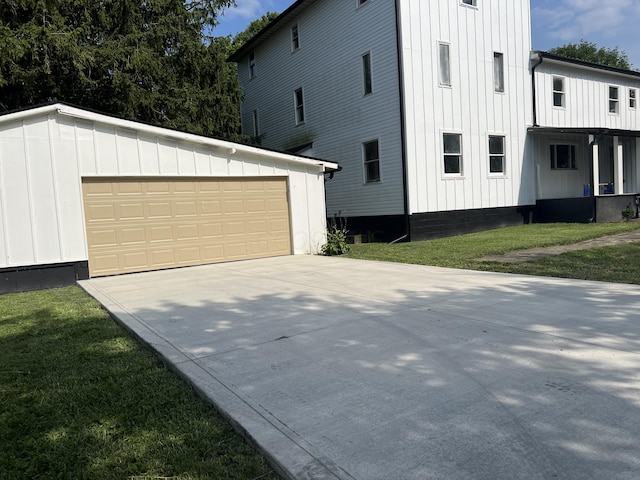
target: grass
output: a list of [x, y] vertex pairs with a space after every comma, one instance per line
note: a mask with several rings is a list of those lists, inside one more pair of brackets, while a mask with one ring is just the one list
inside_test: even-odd
[[278, 479], [264, 459], [253, 451], [216, 413], [212, 406], [195, 395], [184, 382], [164, 367], [155, 356], [138, 344], [92, 299], [77, 287], [0, 296], [0, 479], [71, 478], [75, 479], [148, 478], [199, 479]]
[[518, 226], [435, 240], [391, 245], [385, 244], [371, 244], [353, 245], [348, 256], [352, 258], [417, 264], [456, 268], [593, 280], [640, 284], [640, 243], [578, 251], [520, 264], [510, 264], [495, 262], [481, 262], [476, 259], [485, 256], [502, 254], [511, 251], [539, 247], [568, 244], [638, 229], [640, 224], [635, 222], [607, 224], [538, 224]]

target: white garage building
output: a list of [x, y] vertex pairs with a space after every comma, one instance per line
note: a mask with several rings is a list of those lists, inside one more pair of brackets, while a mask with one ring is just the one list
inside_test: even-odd
[[58, 103], [0, 116], [0, 293], [67, 284], [82, 278], [281, 255], [317, 253], [326, 238], [324, 174], [337, 170], [338, 164], [186, 133], [116, 118]]

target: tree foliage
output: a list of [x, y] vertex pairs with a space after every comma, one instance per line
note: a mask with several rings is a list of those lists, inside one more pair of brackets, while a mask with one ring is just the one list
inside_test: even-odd
[[3, 0], [0, 4], [0, 111], [12, 110], [50, 101], [63, 101], [127, 118], [202, 134], [237, 138], [239, 134], [239, 106], [241, 99], [235, 68], [225, 61], [233, 46], [229, 37], [205, 37], [203, 31], [214, 31], [219, 11], [235, 4], [233, 0], [150, 0]]
[[584, 61], [597, 64], [609, 66], [628, 70], [632, 68], [626, 53], [617, 47], [612, 48], [604, 47], [599, 47], [594, 43], [581, 39], [579, 43], [571, 43], [550, 49], [550, 53], [565, 57]]
[[276, 12], [268, 12], [260, 18], [251, 22], [247, 28], [242, 32], [238, 33], [233, 40], [233, 44], [234, 50], [236, 50], [244, 45], [248, 41], [276, 18], [280, 15]]

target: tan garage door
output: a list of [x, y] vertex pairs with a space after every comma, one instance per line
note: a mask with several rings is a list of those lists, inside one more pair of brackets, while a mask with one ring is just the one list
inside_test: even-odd
[[90, 276], [99, 276], [220, 262], [291, 254], [291, 245], [286, 178], [198, 179], [112, 179], [83, 179], [83, 190], [89, 259]]

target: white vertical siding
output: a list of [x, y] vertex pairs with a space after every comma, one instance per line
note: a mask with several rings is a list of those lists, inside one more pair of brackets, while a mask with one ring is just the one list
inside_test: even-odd
[[269, 153], [248, 152], [178, 140], [60, 114], [48, 112], [13, 121], [0, 120], [0, 268], [87, 260], [81, 182], [81, 178], [98, 176], [121, 177], [187, 176], [191, 177], [288, 176], [294, 254], [316, 253], [325, 240], [326, 223], [322, 167], [270, 157]]
[[[636, 88], [640, 95], [640, 78], [611, 72], [551, 61], [545, 58], [542, 64], [535, 71], [535, 85], [537, 96], [537, 121], [539, 125], [547, 127], [602, 128], [629, 130], [640, 130], [640, 105], [633, 109], [629, 107], [629, 88]], [[553, 107], [553, 76], [563, 77], [565, 82], [565, 107]], [[619, 87], [619, 114], [609, 114], [609, 86]]]
[[[283, 22], [279, 30], [255, 49], [257, 76], [250, 80], [246, 58], [239, 62], [239, 74], [244, 96], [242, 111], [245, 134], [253, 134], [253, 111], [258, 110], [264, 146], [279, 149], [287, 149], [313, 142], [313, 156], [339, 162], [344, 169], [327, 183], [327, 212], [330, 217], [339, 212], [344, 216], [388, 215], [404, 213], [403, 194], [402, 147], [395, 12], [394, 0], [372, 1], [357, 9], [355, 0], [325, 0], [311, 3], [289, 22]], [[364, 184], [362, 143], [379, 138], [380, 148], [381, 182], [373, 184]], [[373, 94], [365, 96], [363, 86], [362, 55], [371, 52]], [[304, 94], [305, 124], [295, 125], [294, 91], [301, 87]], [[291, 51], [290, 28], [297, 22], [301, 47], [295, 52]]]
[[[406, 104], [409, 193], [411, 213], [527, 205], [535, 202], [532, 166], [525, 161], [527, 127], [532, 119], [531, 86], [528, 63], [530, 47], [530, 13], [528, 1], [486, 0], [478, 3], [478, 8], [463, 5], [458, 1], [433, 1], [401, 0], [402, 48]], [[444, 176], [442, 132], [461, 133], [463, 140], [463, 175], [459, 177]], [[506, 176], [500, 177], [489, 175], [488, 137], [491, 133], [506, 136]], [[451, 59], [451, 87], [439, 86], [437, 42], [449, 43]], [[505, 93], [494, 93], [493, 64], [494, 51], [504, 54]]]

